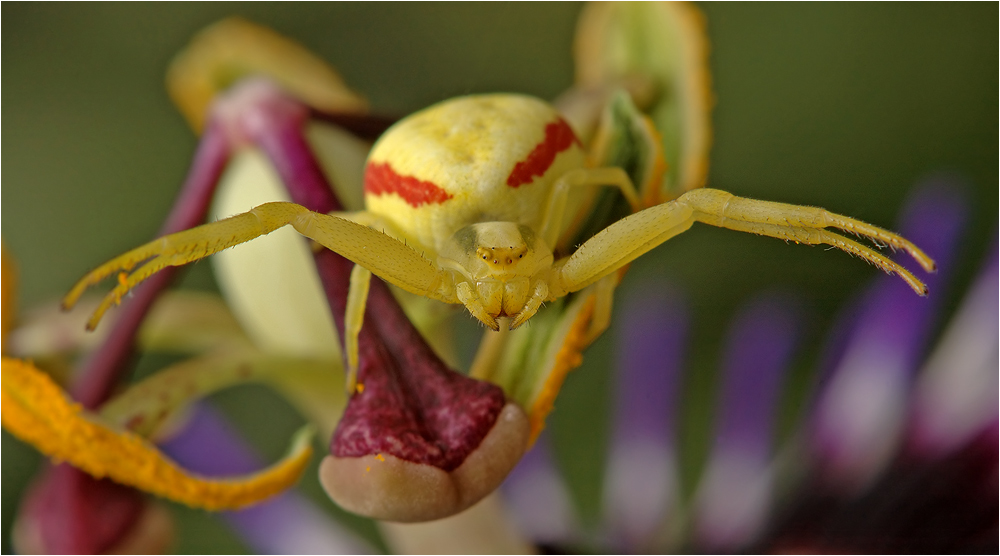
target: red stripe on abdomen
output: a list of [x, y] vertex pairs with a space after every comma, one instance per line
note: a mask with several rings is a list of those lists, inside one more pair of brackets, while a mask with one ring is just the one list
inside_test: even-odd
[[545, 129], [545, 139], [537, 145], [525, 159], [517, 163], [507, 179], [507, 185], [515, 188], [533, 181], [535, 177], [544, 175], [555, 159], [557, 155], [579, 141], [570, 127], [564, 120], [560, 119], [548, 124]]
[[366, 194], [379, 195], [394, 193], [398, 195], [406, 202], [415, 208], [425, 204], [441, 204], [453, 196], [432, 182], [420, 180], [411, 176], [402, 176], [396, 173], [388, 163], [369, 163], [366, 168], [364, 180], [364, 190]]

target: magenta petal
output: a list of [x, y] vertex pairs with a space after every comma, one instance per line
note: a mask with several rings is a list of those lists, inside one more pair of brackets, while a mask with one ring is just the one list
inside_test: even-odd
[[[147, 502], [140, 491], [107, 480], [97, 479], [67, 464], [46, 467], [24, 498], [18, 516], [19, 534], [24, 535], [23, 542], [32, 546], [19, 546], [19, 550], [40, 550], [52, 554], [96, 554], [108, 552], [131, 531]], [[35, 542], [40, 542], [42, 546], [33, 546]]]
[[901, 554], [910, 553], [933, 554], [988, 554], [997, 552], [998, 478], [998, 427], [995, 419], [963, 448], [942, 458], [930, 461], [898, 459], [861, 497], [845, 498], [842, 492], [835, 493], [813, 490], [802, 493], [768, 537], [749, 551], [758, 553], [851, 554]]
[[[134, 352], [134, 340], [140, 324], [160, 293], [169, 286], [177, 272], [177, 267], [168, 267], [148, 279], [134, 290], [118, 312], [117, 318], [105, 342], [80, 365], [74, 375], [74, 381], [70, 390], [73, 397], [87, 408], [96, 408], [110, 396], [126, 371]], [[228, 140], [218, 125], [212, 120], [205, 131], [181, 191], [161, 231], [161, 235], [180, 231], [199, 225], [204, 221], [217, 183], [229, 160], [230, 148]]]
[[382, 283], [372, 283], [365, 322], [373, 324], [359, 336], [361, 362], [358, 375], [358, 382], [364, 385], [364, 391], [353, 396], [338, 425], [331, 444], [331, 454], [340, 457], [358, 457], [371, 454], [387, 453], [407, 461], [432, 465], [449, 472], [458, 467], [490, 431], [506, 402], [503, 391], [494, 384], [469, 378], [448, 369], [421, 338]]
[[[47, 469], [27, 496], [19, 518], [42, 533], [46, 549], [54, 553], [97, 553], [106, 551], [119, 542], [129, 531], [146, 503], [142, 493], [109, 481], [95, 479], [80, 470], [64, 464]], [[158, 296], [172, 282], [176, 268], [168, 268], [140, 285], [122, 307], [107, 339], [74, 371], [71, 395], [86, 408], [96, 408], [110, 396], [129, 369], [134, 352], [135, 335], [147, 312]], [[161, 232], [170, 233], [193, 227], [204, 220], [216, 184], [229, 158], [229, 143], [216, 125], [210, 125], [201, 142], [183, 188]]]

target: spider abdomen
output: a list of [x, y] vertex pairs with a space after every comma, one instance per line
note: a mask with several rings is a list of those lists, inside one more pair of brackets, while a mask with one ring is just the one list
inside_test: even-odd
[[393, 223], [400, 233], [440, 252], [442, 245], [456, 231], [474, 222], [507, 221], [539, 229], [553, 182], [568, 171], [583, 166], [584, 152], [573, 131], [552, 107], [540, 100], [523, 95], [495, 94], [463, 97], [443, 102], [409, 116], [392, 127], [373, 147], [365, 171], [365, 203], [369, 212]]

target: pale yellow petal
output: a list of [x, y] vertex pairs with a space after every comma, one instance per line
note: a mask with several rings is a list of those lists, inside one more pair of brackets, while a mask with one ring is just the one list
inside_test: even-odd
[[[210, 259], [221, 291], [236, 317], [258, 348], [265, 351], [340, 361], [340, 341], [309, 244], [297, 233], [289, 227], [216, 254]], [[222, 178], [212, 206], [212, 218], [222, 219], [267, 202], [290, 200], [272, 163], [257, 150], [247, 149], [237, 153]]]
[[300, 44], [267, 28], [237, 17], [231, 17], [209, 26], [196, 35], [186, 49], [176, 56], [168, 70], [167, 86], [172, 98], [192, 127], [198, 132], [203, 128], [209, 105], [218, 93], [242, 78], [254, 75], [266, 76], [281, 86], [287, 91], [310, 106], [331, 112], [345, 112], [362, 113], [367, 111], [367, 103], [362, 97], [350, 90], [332, 67]]
[[[187, 290], [165, 291], [153, 306], [140, 328], [138, 341], [143, 350], [163, 352], [202, 353], [225, 347], [243, 347], [251, 345], [251, 341], [247, 336], [223, 299], [218, 294]], [[85, 314], [89, 311], [81, 309], [80, 313]]]

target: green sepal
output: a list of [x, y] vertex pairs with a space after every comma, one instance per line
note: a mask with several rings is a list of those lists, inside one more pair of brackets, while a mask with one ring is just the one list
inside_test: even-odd
[[338, 362], [327, 360], [313, 360], [262, 353], [254, 350], [240, 350], [194, 358], [169, 367], [130, 387], [103, 406], [99, 414], [106, 420], [146, 437], [151, 436], [178, 411], [187, 405], [220, 390], [247, 383], [264, 383], [276, 389], [321, 428], [321, 434], [331, 433], [346, 403], [342, 365]]
[[589, 87], [618, 82], [637, 75], [651, 81], [655, 90], [652, 102], [646, 109], [662, 137], [662, 149], [668, 168], [661, 187], [661, 201], [675, 198], [685, 191], [705, 185], [707, 158], [711, 141], [710, 112], [713, 101], [707, 59], [708, 48], [703, 15], [691, 4], [661, 2], [616, 2], [588, 5], [581, 16], [577, 29], [575, 54], [578, 86]]

